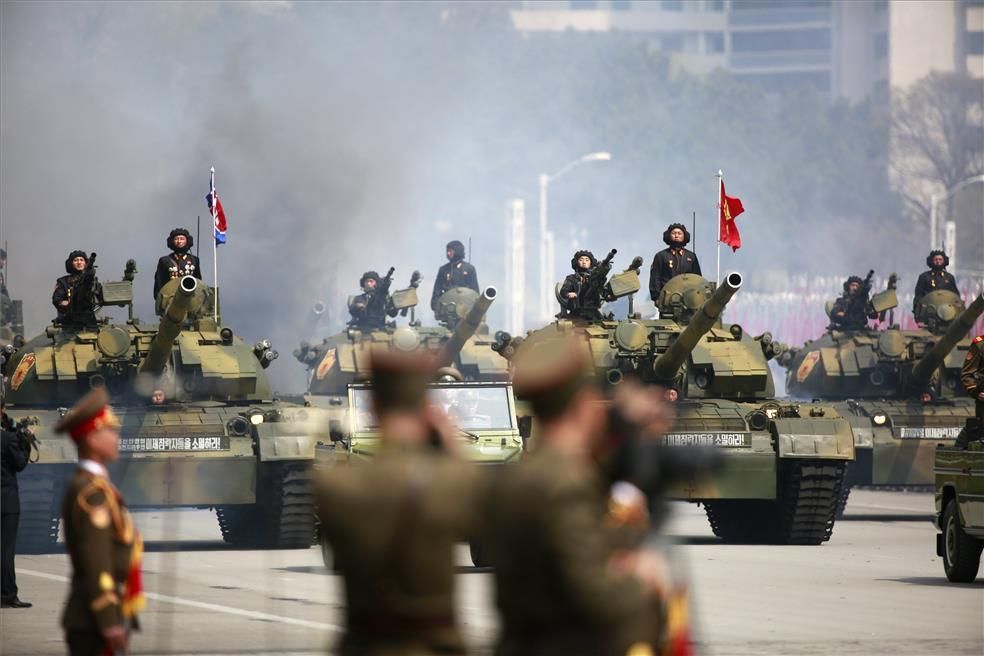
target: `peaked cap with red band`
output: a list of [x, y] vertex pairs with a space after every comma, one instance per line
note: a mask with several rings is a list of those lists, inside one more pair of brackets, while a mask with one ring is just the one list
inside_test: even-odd
[[109, 396], [104, 387], [97, 387], [88, 393], [59, 420], [55, 427], [57, 433], [68, 433], [73, 440], [77, 442], [94, 431], [106, 428], [120, 428], [119, 420], [109, 405]]

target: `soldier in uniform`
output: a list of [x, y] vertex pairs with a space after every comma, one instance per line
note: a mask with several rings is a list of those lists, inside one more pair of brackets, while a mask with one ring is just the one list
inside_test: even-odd
[[866, 327], [869, 318], [873, 319], [877, 317], [877, 313], [867, 313], [868, 296], [860, 290], [864, 281], [858, 276], [850, 276], [843, 284], [843, 294], [836, 299], [830, 314], [832, 328], [848, 331], [862, 330]]
[[90, 257], [84, 251], [76, 250], [71, 252], [65, 262], [66, 275], [57, 279], [52, 298], [52, 302], [58, 313], [57, 322], [64, 324], [73, 324], [92, 325], [96, 323], [95, 312], [96, 304], [101, 298], [101, 287], [90, 264]]
[[649, 287], [652, 300], [658, 303], [660, 293], [664, 285], [675, 276], [686, 273], [692, 273], [702, 275], [698, 259], [695, 253], [685, 248], [691, 237], [685, 226], [680, 223], [672, 223], [663, 234], [663, 240], [667, 248], [655, 254], [651, 267]]
[[570, 261], [574, 273], [567, 275], [561, 286], [560, 295], [564, 302], [565, 315], [590, 321], [602, 318], [600, 308], [607, 299], [604, 294], [604, 280], [601, 284], [592, 286], [588, 284], [593, 270], [599, 263], [591, 251], [585, 250], [578, 250]]
[[360, 279], [359, 283], [364, 293], [352, 297], [348, 307], [351, 317], [349, 326], [365, 329], [376, 329], [385, 327], [386, 316], [395, 317], [397, 313], [389, 298], [384, 299], [382, 303], [373, 303], [376, 294], [385, 293], [378, 290], [382, 280], [376, 271], [371, 270], [364, 273]]
[[117, 459], [119, 447], [119, 421], [108, 404], [109, 398], [104, 388], [98, 387], [82, 398], [56, 425], [55, 432], [68, 432], [78, 448], [78, 466], [68, 484], [62, 507], [65, 541], [73, 569], [70, 591], [62, 621], [69, 652], [72, 656], [100, 656], [104, 653], [126, 653], [130, 628], [137, 628], [136, 615], [143, 603], [139, 570], [142, 542], [134, 527], [122, 497], [109, 479], [106, 464]]
[[345, 579], [347, 627], [338, 649], [341, 656], [465, 654], [465, 648], [455, 617], [454, 592], [454, 551], [456, 543], [470, 536], [476, 516], [477, 496], [481, 490], [476, 469], [454, 455], [455, 433], [442, 409], [426, 402], [427, 385], [438, 375], [432, 358], [424, 353], [377, 350], [371, 351], [373, 410], [380, 426], [382, 449], [371, 462], [333, 470], [318, 483], [321, 529], [331, 548], [335, 566]]
[[14, 560], [20, 511], [20, 501], [17, 474], [25, 469], [29, 462], [30, 446], [30, 429], [18, 427], [4, 411], [3, 400], [0, 396], [0, 439], [2, 439], [2, 453], [0, 453], [0, 483], [2, 491], [0, 498], [0, 543], [2, 543], [2, 558], [0, 558], [0, 589], [3, 608], [30, 608], [32, 604], [19, 599]]
[[946, 270], [950, 260], [943, 250], [932, 250], [926, 259], [926, 263], [930, 268], [919, 276], [915, 287], [913, 308], [914, 314], [918, 314], [918, 307], [923, 296], [930, 292], [938, 290], [947, 290], [959, 294], [955, 277]]
[[199, 258], [189, 252], [194, 243], [191, 233], [186, 228], [175, 228], [170, 232], [166, 243], [171, 252], [167, 255], [161, 257], [158, 262], [154, 280], [154, 299], [156, 299], [160, 289], [172, 279], [179, 278], [189, 275], [202, 280]]
[[537, 344], [535, 349], [517, 355], [514, 371], [515, 394], [529, 401], [540, 429], [536, 450], [518, 463], [502, 469], [488, 497], [485, 545], [496, 575], [496, 599], [503, 623], [496, 653], [500, 656], [535, 655], [603, 656], [626, 653], [630, 644], [627, 626], [636, 624], [645, 610], [643, 588], [630, 572], [628, 553], [617, 558], [604, 527], [607, 492], [596, 458], [604, 447], [607, 416], [601, 392], [585, 376], [586, 354], [570, 340], [556, 340]]
[[448, 263], [441, 266], [435, 279], [431, 302], [432, 310], [437, 311], [437, 304], [439, 297], [449, 289], [457, 287], [465, 287], [480, 293], [476, 270], [473, 265], [465, 261], [465, 249], [463, 243], [457, 240], [453, 240], [446, 245], [446, 253]]
[[967, 394], [974, 398], [976, 403], [976, 415], [979, 431], [984, 425], [984, 334], [973, 339], [961, 371], [961, 382]]

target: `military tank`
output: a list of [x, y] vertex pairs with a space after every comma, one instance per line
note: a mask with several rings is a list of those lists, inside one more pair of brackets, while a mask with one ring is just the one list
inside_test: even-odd
[[[692, 273], [675, 276], [663, 287], [658, 302], [660, 319], [643, 319], [632, 311], [631, 295], [640, 289], [636, 262], [629, 269], [612, 277], [605, 290], [608, 299], [630, 296], [629, 315], [622, 321], [610, 316], [588, 322], [561, 319], [526, 335], [521, 348], [567, 333], [578, 333], [586, 340], [596, 376], [607, 385], [618, 385], [628, 375], [643, 383], [673, 388], [679, 394], [677, 422], [665, 439], [668, 446], [698, 445], [712, 447], [722, 455], [723, 466], [704, 481], [689, 480], [671, 491], [675, 498], [703, 504], [714, 533], [726, 541], [795, 544], [819, 544], [829, 539], [847, 463], [854, 458], [853, 438], [848, 424], [830, 404], [776, 401], [768, 361], [785, 349], [767, 333], [753, 337], [736, 324], [723, 324], [720, 317], [727, 303], [742, 285], [742, 275], [730, 272], [720, 286]], [[515, 339], [509, 339], [509, 349], [520, 347]]]
[[[979, 296], [966, 308], [958, 294], [941, 289], [925, 295], [916, 307], [919, 330], [901, 330], [897, 324], [885, 329], [867, 328], [851, 331], [828, 329], [823, 335], [799, 348], [787, 350], [778, 360], [787, 369], [786, 390], [791, 397], [817, 399], [830, 402], [851, 425], [858, 457], [849, 467], [844, 502], [851, 486], [928, 486], [933, 484], [933, 462], [937, 443], [952, 445], [968, 418], [974, 416], [974, 401], [963, 394], [958, 377], [971, 341], [966, 336], [984, 309], [984, 297]], [[891, 281], [887, 290], [873, 296], [869, 310], [890, 317], [898, 303]]]
[[128, 307], [128, 319], [122, 323], [100, 318], [95, 326], [74, 329], [52, 324], [17, 350], [3, 368], [10, 381], [6, 399], [10, 417], [30, 423], [40, 443], [37, 460], [20, 475], [22, 509], [17, 551], [24, 553], [49, 551], [57, 541], [62, 490], [77, 459], [75, 446], [66, 436], [53, 433], [54, 424], [79, 397], [94, 386], [106, 386], [121, 422], [120, 459], [109, 467], [113, 478], [132, 508], [157, 507], [215, 508], [223, 539], [231, 544], [281, 548], [310, 547], [315, 535], [311, 473], [315, 447], [322, 425], [315, 420], [316, 410], [275, 401], [264, 369], [278, 356], [267, 340], [250, 346], [221, 322], [215, 308], [215, 293], [190, 275], [167, 283], [158, 296], [159, 324], [144, 324], [133, 316], [132, 274], [128, 279], [103, 284], [103, 306]]

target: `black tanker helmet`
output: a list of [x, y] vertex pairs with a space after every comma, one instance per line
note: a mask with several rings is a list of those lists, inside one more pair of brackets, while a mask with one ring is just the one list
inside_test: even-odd
[[853, 282], [858, 284], [859, 286], [863, 284], [863, 280], [860, 276], [853, 275], [848, 277], [843, 284], [843, 291], [847, 293], [849, 285]]
[[452, 262], [456, 262], [465, 259], [465, 248], [462, 242], [457, 240], [451, 240], [446, 246], [446, 250], [452, 250], [453, 252]]
[[[689, 244], [691, 237], [689, 232], [684, 224], [680, 223], [671, 223], [663, 233], [663, 240], [666, 245], [673, 247], [684, 247]], [[675, 229], [681, 229], [684, 235], [684, 238], [682, 243], [673, 242], [670, 236], [671, 231]]]
[[77, 272], [72, 265], [72, 261], [77, 257], [81, 257], [85, 259], [87, 267], [89, 262], [89, 258], [88, 254], [81, 250], [73, 250], [68, 256], [65, 262], [65, 269], [68, 274], [73, 274]]
[[941, 268], [946, 268], [949, 264], [949, 258], [943, 250], [939, 250], [937, 249], [930, 252], [926, 259], [926, 265], [932, 269], [935, 268], [932, 263], [933, 256], [940, 255], [943, 257], [943, 267]]
[[591, 251], [585, 250], [579, 250], [573, 255], [571, 262], [572, 269], [576, 272], [581, 270], [578, 265], [578, 259], [583, 256], [589, 257], [591, 261], [591, 265], [592, 269], [597, 264], [597, 260]]
[[[176, 253], [185, 254], [190, 250], [194, 243], [193, 237], [187, 229], [183, 228], [175, 228], [170, 232], [166, 242], [169, 249]], [[183, 235], [188, 239], [185, 247], [181, 249], [176, 248], [174, 242], [174, 238], [179, 235]]]
[[379, 275], [375, 270], [370, 270], [363, 273], [359, 281], [360, 287], [364, 288], [367, 280], [371, 279], [375, 280], [378, 286], [381, 280]]

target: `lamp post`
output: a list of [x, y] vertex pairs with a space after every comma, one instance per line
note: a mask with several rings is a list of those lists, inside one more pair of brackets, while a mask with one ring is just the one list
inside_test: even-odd
[[[939, 248], [939, 237], [937, 213], [937, 207], [939, 202], [948, 199], [967, 186], [977, 183], [984, 182], [984, 175], [977, 175], [963, 180], [941, 194], [931, 194], [930, 218], [931, 242], [930, 249], [935, 250]], [[951, 253], [951, 257], [955, 254]]]
[[587, 154], [569, 162], [552, 175], [540, 174], [538, 178], [539, 188], [539, 231], [540, 235], [539, 246], [540, 274], [540, 312], [542, 320], [548, 320], [551, 315], [551, 290], [553, 282], [554, 240], [553, 232], [548, 229], [548, 186], [581, 164], [594, 161], [610, 161], [612, 156], [609, 152], [600, 151]]

